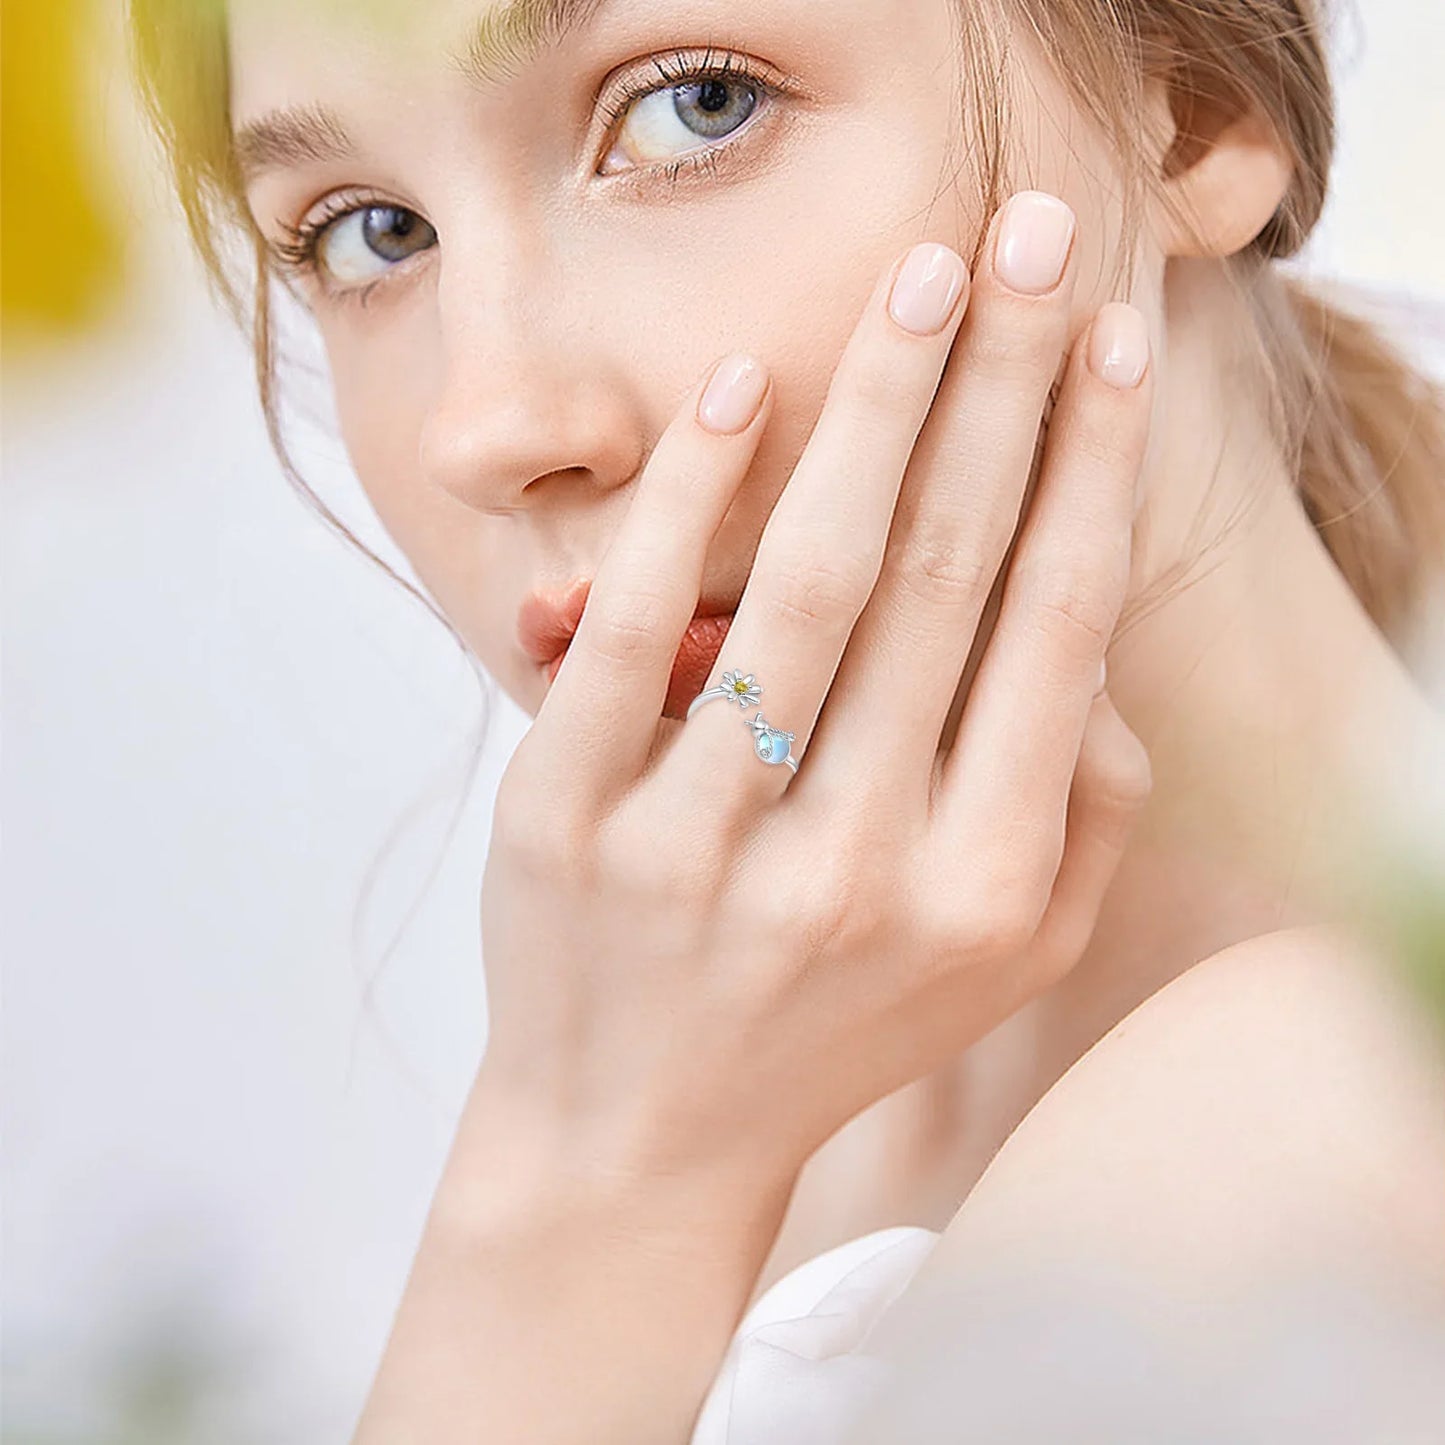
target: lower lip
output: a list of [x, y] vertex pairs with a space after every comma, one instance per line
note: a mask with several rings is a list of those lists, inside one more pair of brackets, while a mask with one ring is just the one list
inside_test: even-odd
[[[733, 614], [694, 617], [683, 635], [674, 660], [663, 711], [664, 716], [680, 720], [685, 719], [687, 707], [696, 696], [705, 689], [732, 621]], [[548, 687], [554, 681], [566, 655], [566, 649], [547, 666]]]

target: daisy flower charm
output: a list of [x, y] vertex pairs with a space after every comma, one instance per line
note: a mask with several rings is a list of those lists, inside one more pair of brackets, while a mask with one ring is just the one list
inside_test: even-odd
[[722, 686], [728, 698], [737, 702], [741, 708], [745, 708], [760, 700], [761, 687], [754, 684], [754, 674], [743, 675], [739, 670], [723, 672]]

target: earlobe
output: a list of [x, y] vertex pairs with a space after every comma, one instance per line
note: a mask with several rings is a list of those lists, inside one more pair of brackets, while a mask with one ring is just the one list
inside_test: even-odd
[[1176, 92], [1168, 98], [1174, 121], [1172, 138], [1159, 163], [1159, 190], [1150, 215], [1162, 249], [1167, 256], [1225, 257], [1243, 250], [1265, 228], [1287, 195], [1293, 176], [1293, 161], [1274, 126], [1259, 110], [1212, 102]]

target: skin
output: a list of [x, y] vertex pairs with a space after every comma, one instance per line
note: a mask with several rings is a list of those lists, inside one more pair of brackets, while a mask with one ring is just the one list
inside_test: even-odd
[[[501, 686], [539, 722], [527, 742], [562, 749], [563, 727], [544, 732], [546, 677], [518, 648], [513, 628], [524, 592], [595, 573], [630, 512], [644, 467], [714, 361], [739, 347], [762, 359], [774, 383], [725, 517], [706, 545], [700, 594], [735, 601], [749, 583], [765, 525], [807, 443], [858, 319], [891, 261], [917, 239], [943, 240], [968, 258], [989, 219], [956, 139], [963, 103], [949, 65], [954, 19], [946, 1], [810, 0], [773, 4], [616, 0], [591, 28], [484, 93], [467, 85], [441, 57], [465, 35], [476, 8], [448, 2], [408, 8], [405, 27], [249, 0], [232, 16], [233, 123], [294, 103], [332, 106], [358, 140], [357, 159], [268, 171], [247, 190], [255, 221], [271, 237], [335, 187], [359, 182], [426, 217], [446, 242], [357, 301], [302, 287], [328, 349], [343, 437], [367, 496], [436, 599]], [[1152, 335], [1149, 449], [1136, 481], [1123, 457], [1128, 599], [1192, 555], [1201, 513], [1208, 533], [1245, 507], [1203, 576], [1110, 644], [1109, 693], [1147, 754], [1152, 784], [1098, 908], [1088, 945], [1030, 998], [958, 1023], [957, 1050], [903, 1089], [870, 1076], [875, 1103], [819, 1150], [797, 1180], [786, 1221], [747, 1219], [735, 1272], [692, 1291], [702, 1345], [678, 1377], [704, 1379], [734, 1309], [788, 1266], [856, 1232], [905, 1218], [941, 1228], [1018, 1123], [1120, 1019], [1228, 946], [1317, 922], [1362, 881], [1333, 851], [1363, 825], [1364, 808], [1439, 741], [1427, 702], [1349, 591], [1297, 503], [1250, 384], [1228, 358], [1241, 316], [1219, 259], [1241, 249], [1270, 217], [1288, 185], [1288, 165], [1268, 127], [1243, 116], [1149, 205], [1130, 296]], [[987, 329], [992, 281], [976, 273], [959, 346], [976, 337], [975, 370], [950, 366], [914, 454], [919, 477], [976, 478], [994, 528], [1012, 519], [992, 492], [1031, 446], [1036, 418], [974, 380], [983, 361], [1041, 396], [1063, 353], [1111, 297], [1108, 261], [1118, 252], [1117, 160], [1023, 39], [1014, 85], [1016, 175], [1067, 202], [1078, 220], [1068, 282], [1053, 307], [1056, 349], [1009, 363], [1006, 326]], [[675, 46], [713, 45], [760, 58], [799, 78], [804, 92], [750, 123], [726, 168], [644, 187], [595, 174], [590, 89], [610, 70]], [[683, 753], [675, 721], [660, 730], [665, 762], [692, 758], [691, 797], [711, 797], [709, 770], [732, 767], [737, 740], [711, 708], [693, 724], [700, 751]], [[939, 747], [951, 746], [995, 618], [991, 609], [971, 646], [961, 631]], [[856, 711], [837, 734], [832, 812], [865, 759], [866, 723]], [[889, 633], [875, 627], [849, 656], [859, 683], [891, 665]], [[1097, 741], [1099, 779], [1128, 777], [1128, 733]], [[521, 1132], [489, 1107], [461, 1134], [478, 1148]], [[772, 800], [782, 781], [744, 756], [738, 780]], [[826, 778], [822, 737], [793, 787]], [[1167, 97], [1153, 91], [1159, 154], [1169, 138]], [[922, 480], [901, 494], [899, 518], [921, 516]], [[943, 871], [930, 875], [939, 905], [958, 905]], [[580, 690], [565, 710], [568, 729], [587, 725]], [[1086, 707], [1092, 684], [1080, 670], [1069, 705]], [[782, 710], [803, 744], [811, 723]]]

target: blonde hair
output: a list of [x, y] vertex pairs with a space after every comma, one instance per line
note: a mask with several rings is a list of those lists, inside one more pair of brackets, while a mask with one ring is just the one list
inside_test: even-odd
[[[1271, 419], [1294, 475], [1301, 504], [1349, 585], [1382, 633], [1406, 656], [1445, 561], [1445, 393], [1403, 360], [1367, 320], [1339, 309], [1270, 263], [1297, 252], [1314, 227], [1324, 203], [1334, 142], [1334, 109], [1322, 18], [1311, 0], [997, 0], [1001, 12], [1027, 27], [1080, 104], [1116, 147], [1124, 177], [1124, 235], [1137, 225], [1153, 171], [1145, 149], [1144, 76], [1166, 76], [1178, 131], [1165, 165], [1186, 166], [1220, 116], [1254, 111], [1272, 124], [1294, 161], [1292, 184], [1274, 216], [1245, 251], [1224, 261], [1250, 305], [1270, 387]], [[279, 420], [267, 253], [245, 203], [231, 143], [225, 6], [185, 0], [130, 0], [131, 36], [141, 90], [149, 115], [168, 152], [179, 198], [207, 274], [235, 319], [252, 330], [258, 385], [271, 440], [287, 476], [321, 517], [428, 607], [467, 652], [453, 625], [427, 598], [357, 539], [301, 478], [287, 455]], [[992, 211], [1007, 195], [1007, 110], [998, 77], [1006, 72], [1006, 27], [980, 23], [974, 6], [960, 6], [962, 53], [986, 211]], [[251, 275], [243, 284], [227, 269], [221, 236], [234, 227], [250, 239]]]

